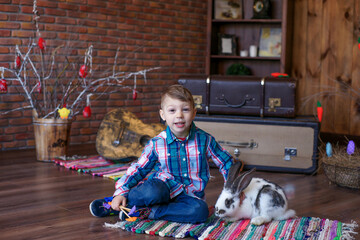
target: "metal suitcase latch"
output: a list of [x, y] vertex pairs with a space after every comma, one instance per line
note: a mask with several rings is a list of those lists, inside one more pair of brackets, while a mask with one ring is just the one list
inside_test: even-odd
[[203, 101], [202, 99], [202, 95], [193, 95], [194, 102], [196, 110], [197, 109], [202, 109], [202, 105]]
[[284, 160], [286, 161], [290, 161], [291, 159], [291, 157], [293, 157], [297, 156], [297, 150], [296, 148], [286, 147], [285, 146], [284, 155]]
[[269, 107], [270, 107], [268, 111], [271, 112], [276, 112], [275, 106], [276, 107], [281, 107], [281, 98], [269, 98]]

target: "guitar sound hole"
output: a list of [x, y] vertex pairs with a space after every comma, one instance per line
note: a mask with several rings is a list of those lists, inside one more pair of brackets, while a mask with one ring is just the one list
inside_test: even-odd
[[141, 137], [140, 139], [140, 143], [143, 147], [144, 146], [149, 142], [150, 139], [151, 141], [151, 137], [147, 135], [145, 135]]

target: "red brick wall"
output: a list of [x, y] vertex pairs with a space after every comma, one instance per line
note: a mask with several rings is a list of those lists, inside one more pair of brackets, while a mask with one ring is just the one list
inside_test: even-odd
[[[77, 144], [95, 142], [97, 130], [105, 114], [113, 108], [120, 107], [130, 110], [146, 123], [159, 122], [158, 109], [160, 94], [166, 86], [176, 83], [180, 74], [202, 74], [205, 70], [206, 40], [206, 22], [207, 0], [113, 0], [109, 1], [97, 0], [37, 0], [38, 10], [41, 16], [39, 25], [42, 36], [49, 46], [56, 46], [65, 42], [77, 47], [80, 56], [90, 44], [94, 45], [94, 65], [99, 65], [100, 69], [111, 68], [117, 48], [120, 47], [123, 69], [130, 70], [137, 70], [154, 67], [162, 68], [149, 73], [147, 77], [147, 83], [142, 79], [138, 79], [137, 88], [140, 92], [136, 101], [132, 100], [132, 92], [123, 90], [119, 93], [105, 96], [98, 100], [91, 102], [92, 112], [92, 119], [86, 119], [78, 114], [72, 125], [70, 144]], [[0, 0], [0, 65], [9, 68], [13, 68], [15, 45], [26, 47], [30, 37], [34, 37], [33, 11], [33, 2], [29, 0]], [[0, 93], [0, 151], [5, 150], [27, 148], [34, 148], [34, 141], [31, 110], [19, 111], [12, 112], [5, 115], [1, 113], [5, 111], [27, 105], [23, 96], [17, 92], [20, 88], [15, 83], [8, 81], [8, 93]]]

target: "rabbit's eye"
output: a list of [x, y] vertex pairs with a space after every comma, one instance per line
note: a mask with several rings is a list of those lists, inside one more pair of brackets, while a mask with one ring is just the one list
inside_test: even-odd
[[234, 201], [231, 197], [231, 199], [226, 199], [225, 202], [225, 206], [228, 208], [230, 208], [231, 204], [235, 202]]

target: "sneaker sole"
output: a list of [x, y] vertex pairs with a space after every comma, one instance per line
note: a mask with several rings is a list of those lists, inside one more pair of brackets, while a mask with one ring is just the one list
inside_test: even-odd
[[91, 214], [95, 217], [99, 217], [97, 216], [93, 213], [93, 211], [91, 207], [92, 201], [89, 205], [89, 209]]

